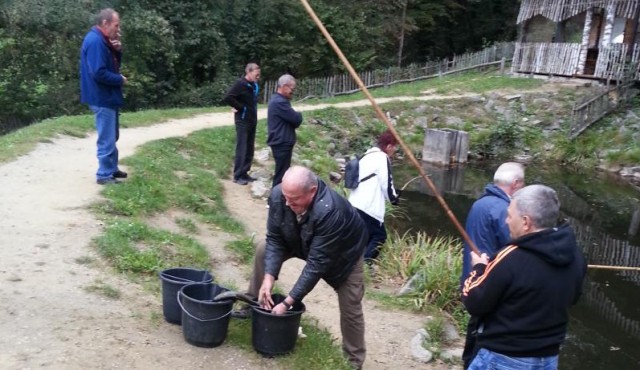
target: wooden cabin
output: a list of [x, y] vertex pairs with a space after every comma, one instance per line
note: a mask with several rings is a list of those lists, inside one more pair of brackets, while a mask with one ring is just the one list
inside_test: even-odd
[[512, 72], [556, 75], [621, 81], [627, 79], [640, 80], [638, 62], [640, 53], [638, 27], [638, 18], [640, 14], [640, 0], [522, 0], [517, 22], [521, 26], [519, 40], [516, 44], [512, 65]]

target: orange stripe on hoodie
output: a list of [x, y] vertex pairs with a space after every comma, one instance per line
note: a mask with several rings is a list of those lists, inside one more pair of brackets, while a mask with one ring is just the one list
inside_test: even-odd
[[472, 281], [476, 274], [473, 270], [468, 279], [464, 281], [463, 295], [467, 296], [469, 291], [474, 288], [481, 284], [490, 273], [492, 269], [510, 253], [518, 248], [518, 247], [514, 245], [510, 245], [502, 250], [496, 255], [495, 259], [488, 263], [483, 275], [476, 281]]

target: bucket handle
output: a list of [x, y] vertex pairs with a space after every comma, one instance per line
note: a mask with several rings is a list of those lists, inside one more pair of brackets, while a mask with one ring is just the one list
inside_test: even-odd
[[184, 312], [191, 318], [201, 322], [207, 322], [216, 321], [221, 319], [231, 314], [233, 310], [233, 305], [231, 308], [228, 312], [217, 318], [211, 319], [201, 319], [192, 315], [192, 314], [188, 312], [186, 308], [183, 305], [180, 299], [180, 291], [178, 291], [177, 294], [177, 299], [178, 303], [182, 310]]

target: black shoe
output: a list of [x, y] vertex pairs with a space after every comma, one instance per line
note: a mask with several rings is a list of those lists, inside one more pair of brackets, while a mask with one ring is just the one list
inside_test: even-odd
[[107, 178], [103, 179], [99, 179], [95, 182], [100, 185], [117, 184], [121, 183], [119, 181], [114, 178]]
[[253, 182], [257, 180], [258, 179], [247, 174], [243, 178], [249, 182]]
[[114, 172], [112, 176], [115, 178], [127, 178], [128, 176], [129, 175], [125, 172], [120, 170], [116, 170], [118, 171]]
[[238, 179], [234, 179], [233, 182], [240, 185], [246, 185], [248, 184], [248, 180], [247, 180], [243, 178], [236, 178]]
[[251, 317], [251, 308], [248, 306], [243, 306], [243, 307], [237, 310], [232, 311], [231, 313], [231, 317], [238, 319], [247, 319]]

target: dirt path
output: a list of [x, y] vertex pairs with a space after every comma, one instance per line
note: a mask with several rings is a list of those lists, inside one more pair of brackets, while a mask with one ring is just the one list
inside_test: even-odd
[[[176, 368], [273, 369], [272, 362], [256, 355], [225, 345], [212, 350], [193, 347], [183, 341], [180, 327], [148, 319], [151, 312], [161, 312], [160, 301], [98, 263], [88, 264], [79, 263], [88, 257], [100, 260], [89, 246], [90, 240], [101, 233], [102, 226], [86, 207], [100, 199], [100, 187], [94, 182], [95, 156], [95, 134], [83, 139], [61, 137], [39, 145], [30, 153], [0, 167], [0, 236], [0, 327], [0, 367], [10, 369], [38, 368], [57, 369]], [[367, 338], [370, 353], [365, 369], [413, 368], [422, 367], [410, 358], [408, 342], [422, 323], [422, 317], [379, 310], [373, 302], [366, 302]], [[131, 155], [138, 146], [147, 142], [173, 136], [183, 136], [197, 130], [232, 124], [231, 113], [203, 115], [188, 119], [172, 121], [145, 128], [123, 129], [119, 146], [121, 158]], [[252, 200], [247, 188], [225, 183], [226, 199], [232, 204], [239, 204], [237, 217], [245, 222], [247, 229], [263, 235], [266, 213], [263, 202]], [[325, 285], [315, 289], [306, 301], [309, 313], [339, 337], [336, 301], [332, 290]], [[113, 300], [88, 292], [86, 288], [101, 282], [117, 287], [124, 295], [118, 300]], [[247, 279], [237, 267], [215, 272], [243, 287]], [[294, 282], [300, 265], [288, 263], [281, 279], [285, 286]], [[214, 246], [222, 243], [208, 243], [215, 260], [226, 261], [225, 252]], [[226, 237], [205, 230], [202, 240], [209, 241]], [[367, 101], [337, 104], [338, 107], [368, 105]], [[296, 106], [300, 110], [318, 109], [325, 106]], [[420, 100], [454, 98], [430, 96]], [[263, 108], [258, 115], [263, 119], [267, 113]], [[391, 99], [379, 99], [380, 104]]]

